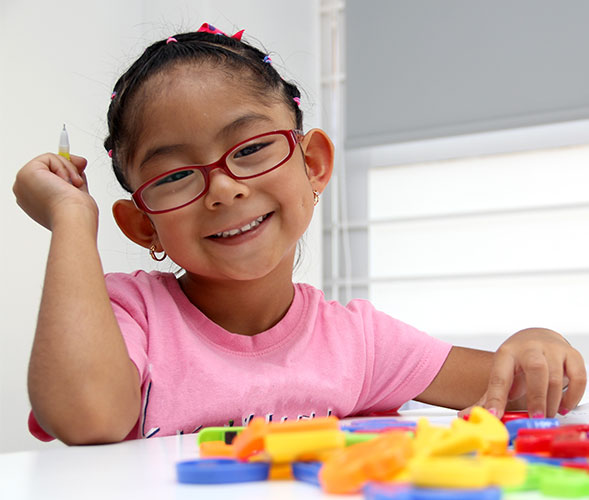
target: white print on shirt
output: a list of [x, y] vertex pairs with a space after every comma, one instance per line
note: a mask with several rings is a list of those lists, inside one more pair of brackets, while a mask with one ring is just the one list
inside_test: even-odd
[[[242, 425], [244, 428], [248, 425], [255, 416], [255, 413], [251, 413], [241, 419]], [[316, 418], [316, 412], [311, 412], [309, 415], [299, 414], [296, 419], [297, 421], [302, 420], [306, 420]], [[273, 413], [268, 413], [265, 417], [265, 421], [269, 423], [275, 421]], [[235, 419], [231, 419], [222, 427], [235, 427]], [[189, 433], [193, 434], [198, 432], [204, 427], [201, 425]], [[332, 416], [333, 411], [330, 407], [326, 413], [327, 417]], [[284, 422], [288, 420], [288, 416], [282, 416], [279, 421]], [[184, 430], [177, 430], [176, 434], [184, 434]]]
[[[316, 417], [316, 412], [311, 412], [310, 415], [299, 414], [296, 420], [312, 419]], [[274, 417], [272, 413], [268, 413], [265, 417], [266, 422], [272, 422]], [[332, 415], [332, 410], [330, 407], [325, 415], [328, 417]], [[279, 420], [282, 422], [286, 421], [289, 417], [284, 416]], [[244, 425], [250, 424], [249, 423], [253, 417], [253, 414], [249, 416], [248, 421]]]
[[[297, 421], [302, 420], [312, 419], [316, 417], [316, 412], [312, 411], [309, 415], [299, 414], [296, 419]], [[242, 426], [247, 426], [255, 416], [254, 412], [242, 418]], [[274, 413], [269, 413], [265, 415], [265, 421], [269, 423], [274, 421]], [[280, 423], [288, 420], [288, 416], [283, 416], [280, 419]], [[327, 411], [326, 416], [332, 416], [332, 410], [330, 407]], [[227, 426], [233, 426], [234, 420], [230, 420]]]

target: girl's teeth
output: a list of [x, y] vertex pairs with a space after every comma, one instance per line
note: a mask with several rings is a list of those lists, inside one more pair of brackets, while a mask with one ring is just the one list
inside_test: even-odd
[[260, 224], [264, 220], [264, 216], [260, 216], [260, 217], [238, 229], [234, 229], [227, 231], [220, 232], [215, 235], [217, 237], [221, 237], [225, 238], [249, 231]]

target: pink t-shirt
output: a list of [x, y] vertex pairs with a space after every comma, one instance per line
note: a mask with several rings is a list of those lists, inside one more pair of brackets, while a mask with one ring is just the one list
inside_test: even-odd
[[124, 337], [130, 357], [137, 367], [141, 378], [143, 406], [140, 419], [127, 439], [195, 432], [206, 426], [245, 425], [255, 416], [273, 421], [331, 415], [341, 417], [390, 410], [417, 396], [429, 385], [445, 361], [451, 346], [427, 335], [375, 309], [367, 300], [353, 300], [346, 306], [325, 299], [322, 292], [307, 284], [296, 284], [293, 302], [283, 319], [270, 329], [251, 337], [230, 333], [211, 321], [187, 299], [172, 273], [138, 271], [131, 274], [113, 273], [105, 277], [114, 311]]

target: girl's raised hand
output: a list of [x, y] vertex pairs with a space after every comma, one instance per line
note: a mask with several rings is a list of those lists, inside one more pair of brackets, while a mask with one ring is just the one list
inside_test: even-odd
[[575, 349], [560, 335], [553, 331], [539, 328], [532, 328], [518, 332], [506, 340], [495, 353], [486, 392], [476, 405], [486, 408], [500, 417], [510, 402], [527, 410], [531, 417], [553, 417], [557, 413], [564, 414], [576, 407], [584, 394], [586, 383], [586, 373], [584, 361], [580, 353]]
[[62, 210], [87, 210], [97, 221], [98, 209], [94, 200], [88, 193], [87, 181], [84, 172], [87, 162], [85, 158], [72, 155], [70, 160], [55, 154], [47, 153], [33, 159], [22, 168], [17, 174], [13, 189], [18, 205], [34, 220], [51, 231], [55, 216]]

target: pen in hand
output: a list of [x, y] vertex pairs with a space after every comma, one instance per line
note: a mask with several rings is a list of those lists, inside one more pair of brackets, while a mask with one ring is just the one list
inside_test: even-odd
[[70, 161], [70, 150], [68, 134], [64, 123], [60, 136], [58, 151], [58, 154]]
[[61, 131], [58, 149], [58, 155], [63, 157], [74, 164], [76, 168], [70, 171], [68, 166], [66, 169], [67, 175], [63, 178], [73, 185], [80, 188], [84, 185], [85, 181], [82, 174], [76, 169], [80, 169], [79, 163], [82, 162], [85, 167], [86, 161], [82, 158], [74, 156], [74, 161], [72, 158], [69, 151], [70, 151], [69, 139], [65, 124], [64, 124]]

